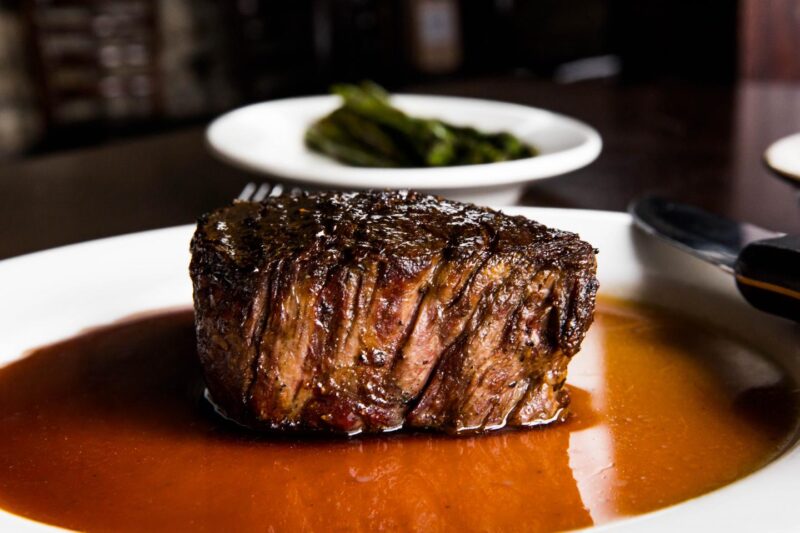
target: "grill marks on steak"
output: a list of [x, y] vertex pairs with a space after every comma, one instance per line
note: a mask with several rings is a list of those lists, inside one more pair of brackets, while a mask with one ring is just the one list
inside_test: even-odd
[[226, 415], [248, 426], [277, 429], [322, 429], [340, 432], [381, 431], [406, 426], [458, 431], [545, 423], [563, 416], [569, 399], [563, 386], [568, 360], [577, 351], [592, 317], [596, 287], [594, 250], [574, 234], [552, 230], [526, 219], [416, 193], [374, 192], [270, 198], [261, 203], [239, 202], [202, 217], [192, 243], [192, 264], [199, 353], [211, 397]]

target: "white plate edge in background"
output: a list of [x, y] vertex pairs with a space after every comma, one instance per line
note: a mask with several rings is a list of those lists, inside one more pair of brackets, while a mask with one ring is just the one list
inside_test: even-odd
[[800, 132], [781, 138], [770, 145], [765, 152], [764, 157], [765, 163], [774, 171], [788, 179], [795, 179], [800, 185]]

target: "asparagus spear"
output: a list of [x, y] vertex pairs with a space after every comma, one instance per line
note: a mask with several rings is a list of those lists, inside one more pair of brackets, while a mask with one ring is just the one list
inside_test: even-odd
[[375, 154], [395, 162], [396, 166], [411, 166], [415, 163], [413, 155], [406, 152], [393, 136], [379, 125], [360, 116], [346, 107], [342, 107], [330, 114], [329, 119], [340, 127], [354, 141], [361, 145], [367, 150], [373, 151]]
[[452, 164], [455, 152], [453, 136], [441, 122], [434, 120], [412, 118], [389, 104], [388, 97], [385, 92], [374, 84], [369, 84], [366, 89], [352, 85], [337, 85], [332, 88], [333, 92], [342, 96], [344, 103], [344, 108], [349, 109], [366, 119], [373, 121], [403, 136], [414, 149], [420, 160], [427, 166], [440, 166]]
[[355, 166], [372, 167], [393, 167], [397, 166], [394, 161], [374, 154], [364, 149], [353, 142], [341, 128], [326, 117], [312, 125], [306, 132], [305, 141], [309, 147], [332, 157], [344, 163]]

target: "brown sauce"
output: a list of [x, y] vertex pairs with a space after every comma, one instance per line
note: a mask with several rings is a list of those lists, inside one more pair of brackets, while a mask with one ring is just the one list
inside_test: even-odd
[[550, 530], [582, 527], [660, 508], [705, 493], [754, 471], [784, 450], [795, 432], [797, 398], [781, 372], [748, 348], [701, 326], [641, 307], [607, 300], [600, 302], [594, 327], [570, 367], [572, 415], [566, 423], [539, 429], [460, 438], [402, 434], [347, 440], [285, 440], [248, 433], [219, 420], [204, 401], [195, 358], [192, 313], [187, 311], [127, 321], [40, 350], [0, 371], [0, 508], [54, 525], [83, 530], [311, 531], [408, 530], [431, 531]]

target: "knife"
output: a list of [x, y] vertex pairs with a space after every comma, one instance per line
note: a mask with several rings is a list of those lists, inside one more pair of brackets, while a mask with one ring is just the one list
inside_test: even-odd
[[631, 203], [629, 209], [636, 225], [645, 232], [660, 238], [678, 248], [710, 263], [733, 275], [740, 292], [749, 303], [760, 310], [800, 322], [800, 236], [778, 233], [750, 224], [738, 222], [710, 213], [695, 207], [654, 196], [646, 196]]

